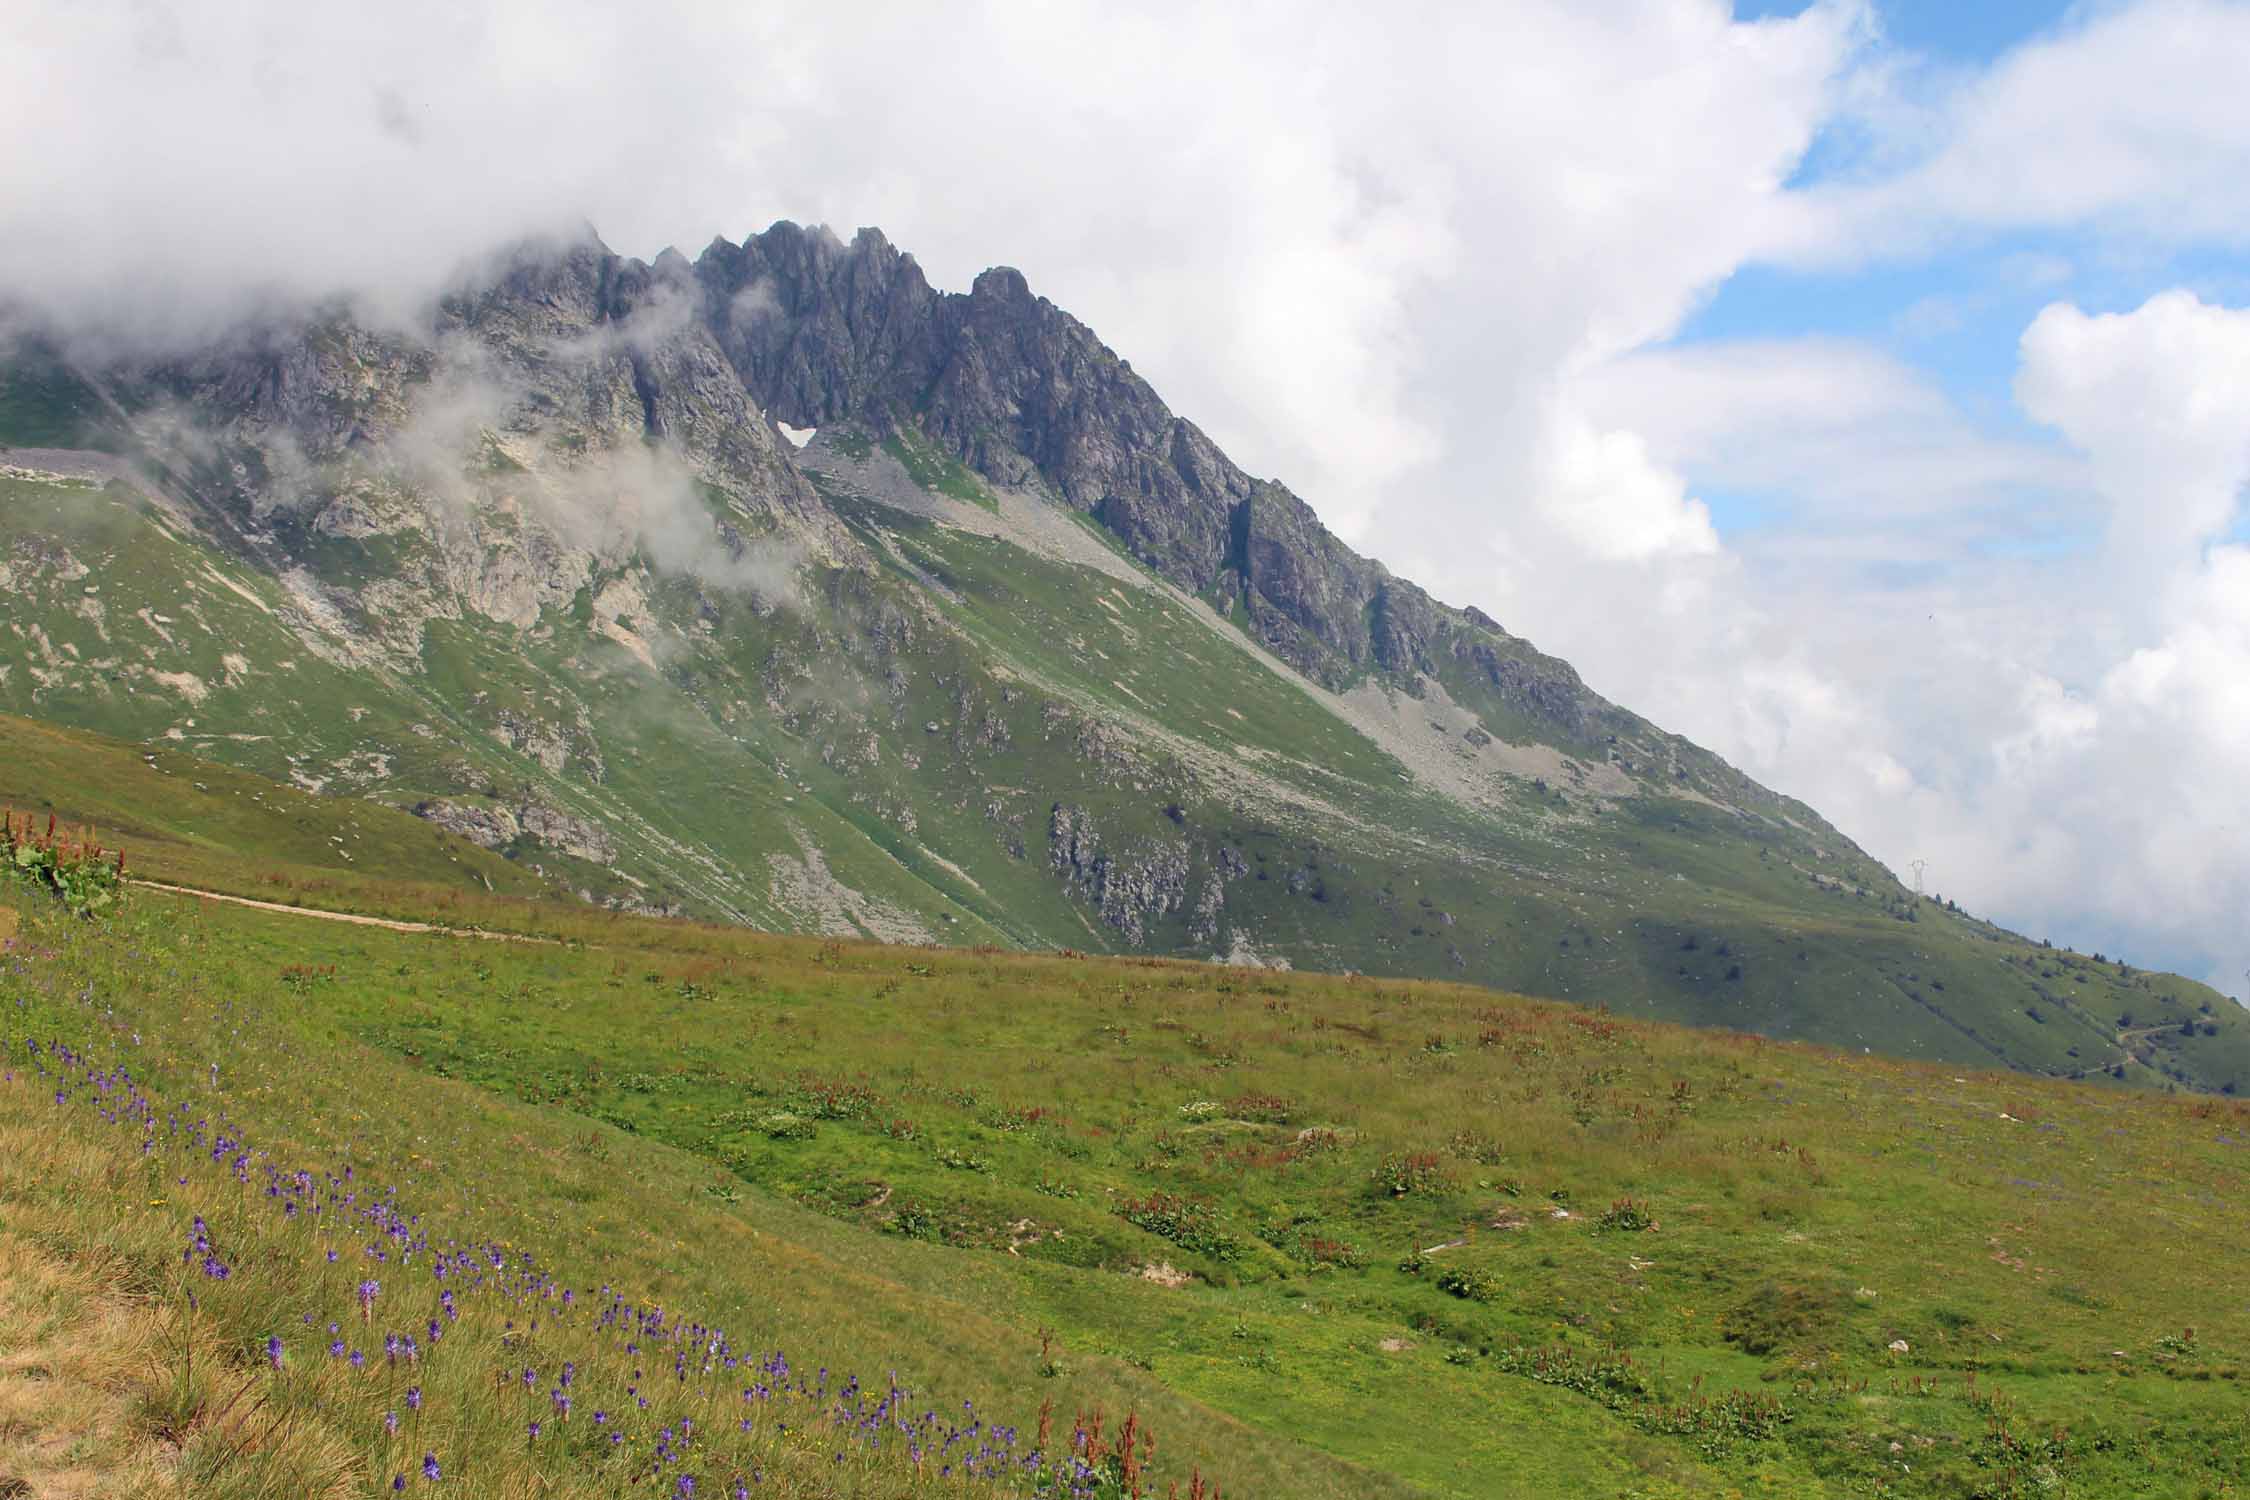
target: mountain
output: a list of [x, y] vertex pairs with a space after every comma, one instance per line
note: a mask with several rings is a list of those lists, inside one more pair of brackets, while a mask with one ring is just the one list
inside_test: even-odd
[[2250, 1025], [2205, 987], [2049, 949], [1914, 895], [1813, 811], [1590, 691], [1574, 671], [1475, 610], [1449, 607], [1343, 545], [1287, 487], [1246, 475], [1084, 326], [1001, 268], [948, 295], [884, 238], [779, 225], [746, 241], [640, 263], [585, 237], [515, 246], [406, 327], [357, 314], [349, 301], [248, 322], [196, 350], [98, 355], [28, 322], [0, 363], [0, 610], [13, 650], [0, 668], [0, 710], [189, 751], [298, 785], [406, 809], [591, 902], [797, 930], [911, 941], [1105, 950], [1475, 981], [1655, 1016], [1907, 1055], [2219, 1090], [2250, 1083]]

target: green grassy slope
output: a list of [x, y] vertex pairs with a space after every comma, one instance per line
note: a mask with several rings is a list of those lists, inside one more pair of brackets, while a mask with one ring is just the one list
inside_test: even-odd
[[148, 748], [20, 717], [0, 715], [0, 803], [77, 825], [96, 825], [107, 842], [130, 847], [133, 874], [151, 880], [290, 904], [417, 918], [455, 909], [466, 895], [568, 896], [527, 869], [412, 816], [377, 804], [317, 795], [162, 745]]
[[[2054, 950], [1910, 893], [1835, 834], [1674, 798], [1640, 795], [1598, 814], [1560, 790], [1523, 785], [1515, 805], [1476, 813], [1415, 787], [1390, 757], [1297, 689], [1228, 646], [1170, 602], [988, 539], [884, 514], [878, 519], [912, 566], [943, 583], [949, 608], [971, 638], [1014, 670], [1103, 712], [1181, 730], [1335, 813], [1333, 825], [1276, 804], [1187, 809], [1186, 825], [1242, 851], [1254, 875], [1228, 887], [1229, 918], [1261, 934], [1261, 947], [1328, 969], [1466, 976], [1520, 991], [1598, 1001], [1622, 1012], [2073, 1076], [2113, 1073], [2142, 1082], [2250, 1090], [2250, 1017], [2205, 985]], [[1111, 816], [1142, 838], [1167, 833], [1163, 810], [1146, 797], [1110, 800]], [[1176, 920], [1167, 930], [1174, 951], [1197, 952]]]
[[0, 442], [31, 447], [104, 449], [115, 443], [98, 396], [56, 358], [16, 346], [8, 350], [9, 359], [0, 362]]
[[[1192, 1462], [1252, 1495], [2229, 1494], [2247, 1479], [2240, 1376], [2250, 1335], [2233, 1232], [2250, 1106], [1935, 1067], [1652, 1024], [1459, 986], [1281, 974], [1167, 962], [902, 949], [611, 918], [594, 945], [520, 945], [406, 935], [138, 894], [111, 922], [77, 922], [11, 885], [23, 923], [9, 967], [10, 1037], [55, 1038], [123, 1060], [165, 1106], [225, 1117], [284, 1164], [349, 1162], [440, 1231], [532, 1249], [570, 1285], [612, 1284], [839, 1371], [880, 1372], [1025, 1425], [1045, 1400], [1149, 1415], [1180, 1478]], [[180, 1222], [212, 1201], [194, 1184], [160, 1206], [118, 1192], [115, 1212]], [[294, 1318], [287, 1298], [237, 1309], [247, 1369], [258, 1319]], [[260, 1240], [279, 1266], [312, 1245]]]
[[[0, 625], [17, 647], [0, 678], [0, 707], [400, 807], [543, 810], [605, 830], [615, 853], [591, 859], [523, 835], [497, 849], [527, 888], [480, 863], [495, 889], [554, 888], [787, 930], [1029, 947], [1263, 957], [1304, 968], [1457, 977], [1662, 1017], [1915, 1056], [2206, 1089], [2250, 1088], [2250, 1022], [2206, 988], [2052, 951], [1913, 897], [1821, 824], [1652, 793], [1606, 797], [1568, 782], [1510, 781], [1504, 800], [1472, 810], [1418, 782], [1385, 750], [1166, 594], [902, 512], [831, 497], [885, 572], [817, 571], [789, 609], [680, 579], [626, 574], [634, 630], [663, 648], [661, 662], [594, 630], [593, 587], [524, 628], [465, 612], [428, 620], [410, 657], [319, 625], [319, 598], [238, 558], [125, 487], [0, 479]], [[1079, 818], [1078, 866], [1062, 867], [1056, 808]]]

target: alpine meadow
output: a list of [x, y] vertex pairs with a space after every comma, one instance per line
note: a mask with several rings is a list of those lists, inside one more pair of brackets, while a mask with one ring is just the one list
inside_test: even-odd
[[[40, 200], [38, 163], [1, 170], [0, 580], [0, 1497], [1338, 1500], [2250, 1497], [2250, 1015], [2218, 987], [2242, 946], [2240, 692], [2250, 635], [2226, 633], [2250, 455], [2225, 252], [2098, 208], [1964, 189], [2073, 67], [2250, 54], [2250, 12], [2225, 0], [2135, 0], [1999, 39], [1907, 4], [1511, 0], [1479, 132], [1408, 132], [1459, 16], [1387, 28], [1343, 75], [1344, 16], [1253, 47], [1227, 17], [1173, 17], [1176, 57], [1122, 16], [805, 19], [801, 37], [670, 5], [609, 62], [484, 8], [368, 24], [274, 15], [0, 22], [52, 82], [55, 160], [91, 161], [85, 201]], [[942, 242], [931, 271], [881, 230], [793, 223], [639, 259], [576, 216], [678, 196], [683, 213], [862, 203]], [[1164, 382], [1256, 388], [1212, 423], [1329, 481], [1377, 452], [1376, 508], [1250, 473], [1125, 358], [1145, 344]], [[1394, 421], [1388, 395], [1517, 365], [1475, 424], [1553, 482], [1488, 487], [1439, 415]], [[605, 149], [718, 100], [745, 111], [740, 157], [680, 135], [621, 172]], [[131, 89], [194, 57], [212, 73], [176, 144], [142, 129]], [[2043, 311], [2006, 362], [1964, 352], [2015, 299], [2071, 279], [2095, 313]], [[108, 212], [110, 170], [167, 215], [73, 258], [43, 248]], [[1897, 489], [1913, 543], [1873, 546], [1825, 484]], [[1349, 253], [1417, 268], [1377, 286], [1320, 261], [1327, 191], [1349, 198]], [[1604, 225], [1678, 291], [1620, 291], [1579, 226]], [[1019, 56], [1084, 29], [1089, 75], [1060, 97]], [[898, 47], [956, 24], [975, 101]], [[881, 93], [940, 145], [973, 130], [988, 153], [936, 179]], [[1333, 332], [1366, 396], [1340, 424], [1318, 352]], [[1486, 571], [1445, 531], [1473, 491], [1494, 522]], [[2143, 373], [2109, 386], [2088, 372], [2167, 317]], [[2082, 87], [2084, 174], [2127, 160]], [[1715, 164], [1602, 157], [1629, 130]], [[2112, 312], [2151, 265], [2200, 289]], [[1197, 83], [1209, 48], [1240, 57], [1245, 101]], [[567, 186], [573, 204], [493, 235], [488, 219]], [[392, 173], [427, 182], [426, 240]], [[2047, 671], [2035, 620], [2085, 665]], [[1461, 205], [1527, 183], [1498, 220]], [[1196, 210], [1200, 171], [1242, 192]]]

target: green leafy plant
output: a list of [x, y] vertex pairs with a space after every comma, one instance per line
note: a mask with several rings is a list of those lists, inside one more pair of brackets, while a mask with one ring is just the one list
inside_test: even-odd
[[1214, 1211], [1208, 1203], [1157, 1192], [1146, 1197], [1126, 1199], [1116, 1211], [1135, 1226], [1190, 1251], [1206, 1254], [1222, 1261], [1232, 1261], [1242, 1256], [1241, 1240], [1218, 1229]]
[[1437, 1287], [1448, 1294], [1466, 1300], [1482, 1302], [1490, 1301], [1498, 1293], [1498, 1283], [1489, 1273], [1470, 1267], [1454, 1266], [1441, 1273], [1436, 1282]]
[[942, 1167], [953, 1170], [987, 1173], [992, 1170], [990, 1162], [982, 1157], [941, 1145], [933, 1151], [934, 1160]]
[[1622, 1197], [1617, 1199], [1596, 1219], [1597, 1230], [1613, 1232], [1643, 1232], [1653, 1230], [1658, 1226], [1645, 1201]]
[[1384, 1157], [1371, 1175], [1379, 1192], [1395, 1198], [1401, 1198], [1416, 1194], [1430, 1194], [1450, 1189], [1454, 1183], [1453, 1177], [1436, 1154], [1428, 1152], [1392, 1152]]
[[125, 887], [125, 857], [123, 851], [105, 851], [89, 829], [74, 839], [67, 829], [59, 830], [56, 817], [49, 813], [43, 835], [30, 814], [18, 817], [11, 808], [0, 819], [0, 866], [53, 893], [73, 914], [90, 915], [115, 906]]

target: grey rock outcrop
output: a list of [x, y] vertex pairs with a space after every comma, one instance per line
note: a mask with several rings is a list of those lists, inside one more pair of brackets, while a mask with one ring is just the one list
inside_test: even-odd
[[521, 824], [511, 810], [495, 805], [459, 802], [447, 799], [430, 799], [416, 804], [411, 810], [417, 816], [486, 849], [500, 849], [514, 842], [521, 834]]
[[602, 865], [614, 864], [616, 855], [614, 843], [605, 829], [592, 821], [569, 814], [546, 804], [531, 802], [520, 808], [517, 814], [523, 834], [554, 850]]
[[1120, 932], [1133, 947], [1145, 945], [1150, 924], [1179, 911], [1186, 900], [1191, 855], [1184, 839], [1141, 839], [1120, 856], [1104, 846], [1085, 808], [1058, 802], [1050, 812], [1050, 867], [1072, 890], [1091, 903], [1105, 923]]
[[533, 799], [516, 806], [431, 798], [412, 807], [414, 814], [487, 849], [501, 850], [527, 838], [553, 851], [603, 865], [614, 864], [617, 855], [613, 840], [602, 826]]

